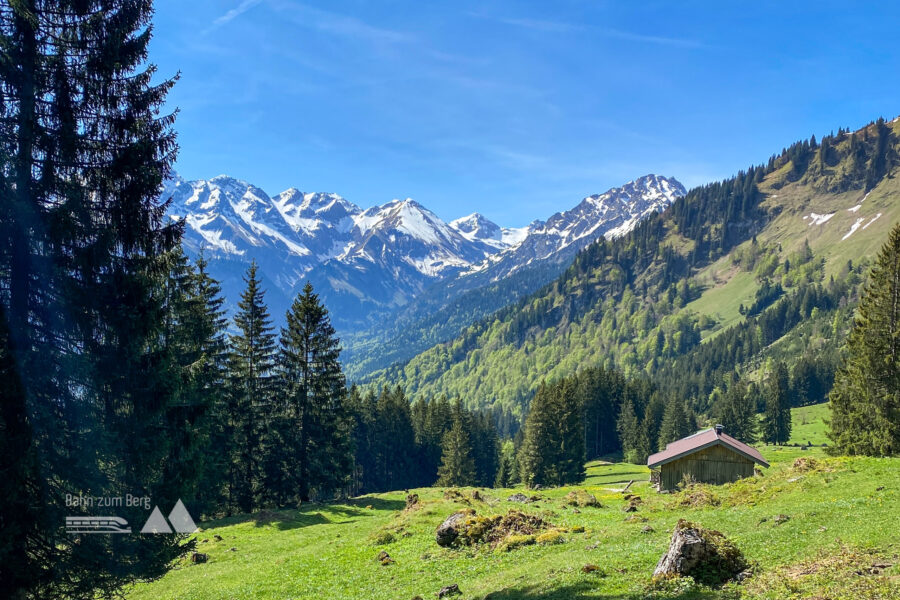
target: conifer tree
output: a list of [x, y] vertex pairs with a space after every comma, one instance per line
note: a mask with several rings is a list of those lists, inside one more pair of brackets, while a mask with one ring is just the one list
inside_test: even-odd
[[677, 398], [673, 398], [666, 404], [659, 435], [658, 444], [658, 450], [664, 450], [668, 443], [681, 439], [692, 433], [693, 428], [687, 416], [683, 402]]
[[552, 483], [559, 485], [578, 483], [584, 479], [585, 473], [585, 431], [582, 406], [576, 393], [576, 383], [571, 379], [566, 379], [556, 385], [556, 418], [558, 425], [556, 432], [557, 438], [556, 442], [559, 446], [559, 457], [556, 467], [558, 474], [558, 480]]
[[772, 444], [784, 444], [789, 440], [791, 431], [791, 420], [789, 390], [789, 375], [786, 365], [779, 361], [770, 375], [765, 389], [765, 411], [762, 425], [764, 442]]
[[170, 447], [170, 454], [162, 463], [166, 477], [176, 481], [198, 481], [202, 483], [179, 498], [201, 511], [219, 506], [225, 465], [220, 462], [220, 453], [209, 453], [212, 447], [222, 447], [225, 441], [216, 435], [217, 403], [223, 390], [226, 376], [226, 353], [224, 303], [218, 283], [206, 273], [206, 261], [201, 256], [195, 267], [190, 264], [180, 247], [171, 252], [166, 288], [166, 324], [164, 339], [172, 397], [166, 414], [167, 426], [166, 436]]
[[554, 466], [558, 458], [558, 451], [552, 442], [553, 434], [556, 425], [552, 411], [551, 392], [546, 383], [542, 383], [531, 402], [524, 427], [524, 438], [518, 456], [519, 469], [521, 481], [529, 487], [539, 484], [545, 484], [554, 477]]
[[869, 281], [860, 302], [857, 316], [847, 343], [847, 358], [836, 376], [830, 397], [832, 412], [829, 435], [839, 452], [880, 456], [900, 455], [900, 225], [895, 225], [869, 273]]
[[576, 394], [574, 381], [569, 379], [551, 384], [542, 384], [532, 401], [525, 427], [525, 435], [520, 454], [519, 466], [522, 481], [529, 485], [561, 485], [580, 481], [584, 476], [585, 451], [583, 410]]
[[400, 387], [396, 386], [393, 390], [383, 388], [377, 400], [376, 405], [374, 457], [375, 461], [374, 487], [373, 491], [383, 491], [401, 489], [415, 485], [415, 462], [417, 451], [409, 401]]
[[416, 435], [420, 458], [422, 483], [426, 485], [433, 481], [441, 462], [443, 437], [453, 425], [454, 418], [453, 409], [448, 399], [443, 395], [424, 404], [425, 411], [423, 427]]
[[461, 412], [456, 412], [451, 429], [443, 436], [441, 463], [438, 474], [437, 486], [471, 486], [476, 484], [476, 477], [475, 462], [472, 456], [472, 448], [470, 439], [463, 422]]
[[329, 498], [346, 484], [351, 463], [350, 424], [347, 410], [345, 381], [339, 362], [340, 346], [327, 310], [313, 291], [312, 285], [307, 283], [292, 305], [286, 317], [287, 327], [282, 330], [279, 360], [280, 389], [284, 397], [284, 405], [287, 412], [286, 429], [287, 446], [279, 451], [286, 453], [286, 466], [297, 500], [308, 501], [313, 491], [320, 498]]
[[469, 433], [472, 446], [472, 455], [475, 462], [476, 472], [476, 485], [488, 487], [494, 483], [497, 475], [499, 455], [499, 439], [496, 426], [490, 413], [486, 412], [469, 414], [470, 429]]
[[635, 410], [634, 403], [629, 399], [622, 403], [620, 414], [617, 423], [617, 429], [625, 459], [627, 461], [635, 464], [639, 464], [643, 462], [641, 458], [642, 453], [641, 427]]
[[206, 438], [206, 453], [200, 462], [201, 474], [196, 499], [200, 513], [217, 512], [224, 506], [228, 471], [228, 453], [222, 451], [228, 447], [225, 431], [227, 420], [225, 395], [227, 391], [228, 369], [228, 342], [226, 334], [227, 320], [220, 284], [208, 274], [206, 257], [202, 255], [196, 260], [193, 281], [193, 309], [190, 329], [193, 333], [195, 361], [188, 364], [187, 373], [197, 402], [201, 402], [209, 408], [202, 426], [195, 434]]
[[261, 438], [267, 426], [266, 420], [275, 410], [274, 406], [276, 383], [274, 376], [275, 342], [271, 320], [257, 273], [257, 266], [254, 260], [249, 267], [245, 278], [246, 286], [233, 321], [237, 331], [230, 339], [228, 413], [226, 433], [230, 442], [229, 503], [245, 513], [252, 511], [256, 503], [261, 476], [259, 457], [261, 449]]
[[[165, 206], [158, 197], [162, 182], [169, 174], [176, 149], [172, 115], [159, 114], [173, 80], [154, 79], [155, 68], [147, 63], [152, 3], [90, 0], [66, 3], [25, 0], [5, 3], [0, 10], [0, 285], [0, 302], [9, 327], [4, 351], [12, 355], [16, 378], [25, 397], [26, 414], [4, 415], [4, 438], [21, 445], [22, 464], [34, 469], [19, 495], [42, 524], [16, 535], [17, 527], [2, 528], [0, 548], [13, 548], [14, 561], [3, 563], [3, 581], [14, 585], [3, 592], [14, 597], [111, 598], [126, 583], [162, 575], [175, 558], [189, 550], [177, 536], [83, 536], [77, 544], [59, 525], [65, 516], [79, 513], [64, 505], [64, 492], [114, 497], [126, 492], [149, 495], [163, 506], [196, 484], [195, 474], [181, 468], [165, 431], [173, 426], [169, 409], [175, 389], [168, 377], [168, 355], [160, 340], [165, 336], [164, 276], [167, 253], [178, 245], [180, 225], [165, 222]], [[133, 523], [146, 517], [140, 510], [125, 507], [119, 514]], [[15, 387], [3, 387], [3, 403], [16, 396]], [[186, 477], [174, 482], [169, 475], [177, 471]]]
[[719, 423], [723, 425], [725, 433], [747, 444], [756, 443], [758, 423], [755, 401], [748, 391], [746, 384], [740, 379], [735, 377], [729, 386], [716, 413]]
[[364, 395], [355, 384], [350, 389], [348, 395], [348, 409], [351, 419], [351, 443], [354, 450], [351, 472], [350, 493], [354, 495], [376, 489], [375, 475], [376, 471], [376, 419], [377, 415], [375, 393], [370, 389]]
[[510, 487], [518, 481], [518, 477], [515, 458], [516, 450], [513, 440], [507, 439], [501, 443], [498, 471], [494, 487], [505, 488]]

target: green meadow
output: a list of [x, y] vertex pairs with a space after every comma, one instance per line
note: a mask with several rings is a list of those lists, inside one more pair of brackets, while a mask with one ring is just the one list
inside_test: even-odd
[[[436, 598], [441, 587], [457, 583], [464, 599], [761, 598], [900, 598], [900, 538], [896, 535], [900, 513], [900, 459], [827, 457], [822, 448], [764, 447], [760, 449], [772, 466], [757, 476], [721, 487], [700, 486], [665, 496], [650, 489], [646, 467], [622, 463], [590, 462], [583, 485], [533, 491], [520, 489], [418, 488], [419, 502], [407, 509], [405, 491], [363, 496], [336, 503], [303, 505], [299, 510], [271, 511], [205, 523], [194, 537], [198, 551], [208, 555], [208, 562], [195, 564], [185, 559], [159, 581], [141, 584], [126, 592], [129, 600], [390, 599]], [[687, 579], [651, 584], [652, 571], [667, 546], [673, 527], [681, 517], [718, 530], [734, 541], [754, 566], [751, 578], [713, 590]], [[436, 545], [434, 531], [447, 516], [464, 508], [486, 517], [517, 509], [550, 522], [561, 535], [550, 540], [509, 550], [482, 544], [452, 550]], [[794, 409], [796, 442], [823, 442], [826, 405]], [[564, 497], [575, 489], [594, 495], [602, 506], [568, 507]], [[644, 500], [636, 513], [624, 513], [626, 502], [621, 491], [627, 483]], [[528, 503], [509, 502], [507, 498], [518, 491], [536, 498]], [[383, 550], [393, 559], [385, 564], [375, 558]], [[802, 410], [806, 423], [797, 422]]]

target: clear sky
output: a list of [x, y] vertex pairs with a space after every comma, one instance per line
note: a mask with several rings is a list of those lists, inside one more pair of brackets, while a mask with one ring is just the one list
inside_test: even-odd
[[176, 169], [189, 180], [227, 174], [252, 182], [272, 195], [292, 186], [305, 191], [335, 192], [364, 207], [411, 196], [447, 220], [478, 210], [501, 225], [519, 226], [574, 205], [581, 199], [650, 172], [675, 177], [689, 187], [727, 176], [801, 138], [900, 114], [900, 2], [672, 2], [591, 0], [444, 2], [404, 0], [301, 2], [291, 0], [157, 0], [151, 58], [165, 75], [182, 74], [168, 100], [181, 111], [177, 122], [181, 150]]

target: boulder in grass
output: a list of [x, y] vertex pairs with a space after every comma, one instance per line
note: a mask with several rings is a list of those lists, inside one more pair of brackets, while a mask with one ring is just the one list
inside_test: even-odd
[[452, 585], [442, 587], [437, 596], [439, 599], [452, 596], [461, 595], [462, 592], [460, 590], [458, 584], [450, 584]]
[[206, 563], [208, 560], [208, 555], [204, 553], [194, 552], [191, 556], [191, 562], [199, 564], [200, 563]]
[[449, 516], [438, 527], [436, 531], [436, 541], [439, 546], [446, 547], [452, 546], [456, 541], [465, 522], [469, 515], [467, 511], [460, 511]]
[[673, 532], [669, 548], [661, 558], [653, 574], [654, 578], [681, 576], [690, 576], [700, 583], [713, 586], [720, 585], [735, 578], [749, 567], [740, 550], [720, 532], [707, 529], [682, 519], [677, 524]]
[[506, 501], [510, 502], [525, 503], [529, 502], [529, 497], [521, 493], [517, 493], [508, 497]]
[[570, 492], [564, 497], [564, 505], [568, 506], [583, 507], [602, 507], [601, 504], [595, 496], [582, 489], [578, 489]]

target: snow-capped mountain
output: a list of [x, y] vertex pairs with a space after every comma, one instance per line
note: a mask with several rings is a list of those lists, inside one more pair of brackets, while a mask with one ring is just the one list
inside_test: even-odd
[[507, 249], [491, 256], [473, 268], [471, 272], [490, 270], [490, 280], [496, 281], [530, 264], [546, 260], [567, 261], [579, 250], [601, 237], [618, 237], [632, 230], [639, 221], [653, 213], [662, 211], [677, 198], [684, 195], [686, 191], [682, 184], [675, 179], [649, 174], [600, 194], [585, 197], [575, 208], [552, 215], [546, 222], [536, 221], [527, 227], [519, 243], [513, 244]]
[[499, 249], [510, 248], [519, 244], [527, 235], [529, 231], [529, 227], [513, 228], [502, 228], [477, 212], [452, 221], [448, 224], [469, 241], [479, 241]]
[[350, 330], [368, 324], [373, 316], [404, 306], [433, 283], [490, 274], [493, 281], [537, 261], [560, 260], [604, 234], [621, 235], [649, 213], [664, 208], [685, 191], [676, 180], [650, 175], [600, 195], [586, 198], [575, 208], [522, 228], [503, 228], [477, 213], [447, 223], [412, 199], [396, 200], [364, 210], [334, 193], [305, 193], [293, 188], [272, 197], [256, 186], [224, 175], [208, 180], [186, 181], [176, 175], [163, 188], [163, 199], [172, 199], [168, 211], [171, 218], [185, 221], [184, 245], [192, 255], [204, 251], [212, 275], [221, 281], [230, 307], [236, 305], [243, 284], [242, 277], [250, 261], [255, 259], [268, 289], [268, 299], [273, 316], [278, 320], [303, 282], [310, 280], [330, 308], [337, 326]]

